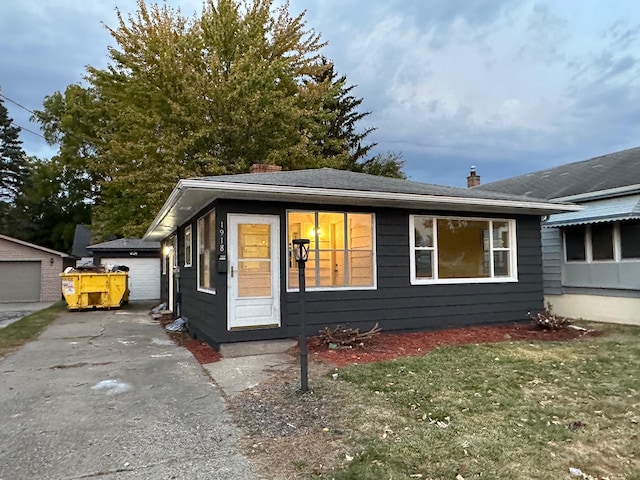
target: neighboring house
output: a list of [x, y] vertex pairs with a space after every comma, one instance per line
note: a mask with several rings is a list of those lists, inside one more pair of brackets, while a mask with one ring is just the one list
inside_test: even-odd
[[545, 299], [556, 313], [564, 316], [596, 320], [640, 324], [640, 147], [486, 184], [472, 189], [476, 191], [518, 193], [531, 197], [577, 203], [583, 207], [582, 211], [550, 215], [543, 224], [542, 233]]
[[86, 249], [91, 243], [91, 232], [89, 227], [78, 223], [75, 230], [71, 253], [76, 259], [76, 266], [93, 265], [93, 260], [90, 252]]
[[130, 292], [129, 300], [160, 300], [160, 281], [161, 255], [159, 242], [145, 242], [140, 239], [124, 238], [88, 246], [87, 250], [93, 255], [93, 265], [124, 265], [129, 268], [128, 283]]
[[281, 171], [180, 180], [143, 238], [163, 242], [162, 299], [187, 322], [190, 332], [211, 344], [251, 340], [289, 338], [299, 334], [300, 317], [297, 267], [291, 252], [291, 240], [309, 237], [311, 250], [306, 270], [306, 319], [310, 335], [324, 327], [342, 324], [369, 330], [377, 321], [384, 331], [403, 331], [510, 322], [528, 319], [529, 314], [543, 309], [542, 270], [540, 243], [540, 215], [576, 210], [573, 205], [527, 199], [523, 197], [426, 184], [326, 168], [314, 170]]
[[0, 303], [15, 302], [38, 302], [57, 301], [61, 299], [61, 279], [59, 275], [65, 267], [75, 265], [72, 257], [64, 253], [42, 247], [4, 235], [0, 235]]

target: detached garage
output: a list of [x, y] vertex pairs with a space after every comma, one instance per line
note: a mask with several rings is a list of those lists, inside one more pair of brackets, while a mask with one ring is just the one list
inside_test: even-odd
[[0, 235], [0, 303], [57, 301], [61, 299], [61, 281], [59, 275], [65, 267], [74, 264], [72, 257], [64, 253], [42, 247], [11, 237]]
[[155, 300], [160, 299], [160, 273], [161, 265], [160, 242], [146, 242], [139, 239], [125, 238], [88, 246], [87, 250], [93, 254], [94, 265], [123, 265], [129, 267], [129, 277], [128, 284], [130, 292], [129, 300]]

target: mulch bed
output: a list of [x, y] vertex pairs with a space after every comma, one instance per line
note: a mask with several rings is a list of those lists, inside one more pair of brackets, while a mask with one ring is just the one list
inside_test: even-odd
[[[444, 345], [456, 345], [486, 343], [520, 340], [541, 341], [566, 341], [587, 336], [601, 336], [603, 331], [566, 328], [555, 330], [544, 330], [532, 324], [519, 323], [510, 325], [457, 328], [434, 331], [407, 333], [381, 333], [373, 336], [359, 347], [330, 349], [320, 341], [320, 337], [310, 337], [308, 341], [310, 359], [332, 364], [339, 367], [348, 365], [390, 360], [398, 357], [423, 355], [437, 347]], [[193, 339], [185, 332], [166, 332], [176, 343], [188, 349], [200, 364], [218, 362], [222, 357], [218, 352], [202, 341]], [[173, 320], [160, 319], [159, 323], [163, 328]], [[297, 357], [297, 347], [293, 348]]]
[[398, 334], [388, 333], [381, 333], [367, 340], [362, 346], [351, 348], [328, 349], [326, 345], [320, 344], [317, 337], [309, 341], [310, 358], [340, 366], [389, 360], [403, 356], [413, 356], [424, 355], [438, 346], [486, 343], [493, 343], [517, 340], [544, 341], [565, 341], [588, 336], [596, 336], [603, 335], [601, 331], [566, 328], [552, 331], [541, 329], [531, 324], [514, 324], [503, 326], [468, 327], [435, 331]]
[[[175, 343], [188, 349], [200, 364], [206, 364], [216, 362], [222, 358], [219, 352], [216, 351], [207, 344], [199, 340], [193, 339], [185, 332], [169, 332], [165, 331]], [[173, 319], [158, 319], [159, 323], [163, 329], [170, 323], [172, 323]]]

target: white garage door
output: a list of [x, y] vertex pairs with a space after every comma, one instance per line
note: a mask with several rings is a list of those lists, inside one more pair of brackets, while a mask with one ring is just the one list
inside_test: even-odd
[[129, 277], [128, 281], [130, 292], [130, 300], [155, 300], [160, 299], [160, 258], [135, 258], [129, 257], [127, 258], [103, 258], [103, 264], [114, 265], [126, 265], [129, 269]]
[[0, 261], [0, 302], [36, 302], [40, 301], [41, 280], [41, 261]]

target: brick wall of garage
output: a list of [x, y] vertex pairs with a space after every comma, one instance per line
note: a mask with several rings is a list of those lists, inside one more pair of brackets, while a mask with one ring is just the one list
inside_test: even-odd
[[[61, 256], [2, 239], [0, 239], [0, 261], [41, 261], [41, 284], [40, 301], [56, 301], [61, 299], [61, 279], [59, 275], [63, 269], [63, 259]], [[53, 258], [53, 264], [50, 262]]]

